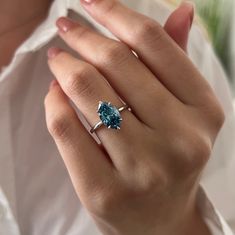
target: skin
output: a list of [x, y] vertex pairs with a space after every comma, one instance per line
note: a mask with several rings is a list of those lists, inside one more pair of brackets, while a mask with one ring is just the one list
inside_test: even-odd
[[[76, 60], [70, 55], [55, 48], [49, 51], [49, 65], [58, 78], [60, 83], [53, 81], [45, 101], [48, 128], [56, 142], [67, 167], [77, 193], [83, 204], [90, 212], [101, 231], [105, 234], [172, 234], [173, 229], [175, 234], [210, 234], [195, 208], [195, 195], [197, 190], [200, 173], [208, 157], [212, 144], [223, 121], [223, 113], [217, 101], [208, 85], [198, 86], [199, 90], [206, 86], [202, 92], [208, 94], [206, 107], [189, 106], [196, 116], [195, 119], [180, 101], [182, 97], [188, 102], [189, 95], [177, 90], [177, 84], [168, 84], [171, 77], [160, 76], [150, 72], [152, 57], [151, 50], [157, 54], [156, 47], [163, 40], [154, 41], [151, 37], [152, 27], [142, 40], [148, 39], [152, 47], [150, 51], [144, 48], [146, 59], [137, 60], [122, 51], [130, 68], [140, 68], [137, 73], [133, 75], [120, 60], [107, 50], [111, 41], [92, 33], [84, 44], [89, 50], [82, 56], [87, 57], [86, 53], [93, 55], [85, 62]], [[45, 17], [51, 2], [47, 0], [1, 0], [0, 6], [0, 48], [3, 53], [0, 59], [0, 68], [9, 63], [16, 49]], [[96, 107], [98, 99], [106, 99], [117, 105], [121, 104], [118, 95], [125, 97], [122, 91], [118, 92], [120, 84], [112, 84], [116, 91], [111, 89], [98, 79], [100, 77], [108, 79], [123, 78], [122, 87], [129, 86], [124, 82], [123, 77], [130, 79], [129, 83], [134, 86], [133, 94], [136, 99], [136, 89], [146, 87], [139, 90], [143, 98], [149, 101], [145, 111], [145, 104], [137, 105], [127, 99], [136, 115], [126, 112], [122, 113], [123, 119], [122, 128], [118, 133], [112, 130], [98, 129], [97, 134], [103, 144], [99, 145], [90, 137], [78, 119], [74, 111], [68, 103], [68, 97], [72, 99], [82, 111], [92, 125], [97, 121], [97, 117], [92, 114]], [[188, 35], [193, 17], [193, 8], [184, 3], [170, 16], [164, 28], [165, 32], [186, 52]], [[121, 46], [130, 44], [125, 38], [128, 28], [128, 22], [138, 25], [138, 19], [142, 17], [131, 11], [130, 18], [126, 16], [127, 9], [122, 5], [119, 13], [114, 13], [110, 28], [120, 39], [124, 39]], [[66, 32], [60, 31], [60, 36], [74, 48], [74, 41], [83, 38], [71, 32], [79, 32], [77, 25], [72, 25], [69, 31], [60, 21]], [[187, 74], [205, 83], [196, 70], [189, 64], [180, 52], [178, 56], [179, 61], [187, 64]], [[99, 20], [104, 15], [107, 1], [100, 1], [104, 6], [89, 11]], [[96, 45], [98, 39], [103, 43], [104, 61], [100, 64], [95, 60], [101, 56], [101, 48], [88, 52]], [[89, 73], [93, 71], [92, 77], [98, 87], [94, 90], [86, 81], [91, 81], [86, 75], [86, 67]], [[199, 126], [198, 130], [191, 129], [185, 126], [182, 132], [178, 125], [183, 122]], [[105, 65], [110, 66], [110, 78], [104, 72], [100, 73], [96, 70]], [[196, 140], [192, 143], [200, 143], [203, 148], [199, 149], [186, 140], [196, 134]], [[169, 118], [180, 112], [188, 115], [180, 120]], [[154, 118], [147, 120], [144, 112], [149, 110], [154, 113]], [[159, 50], [160, 56], [164, 62], [168, 62], [164, 50]], [[171, 46], [175, 54], [175, 46], [164, 33], [164, 38]], [[61, 77], [69, 67], [72, 72], [66, 79]], [[139, 40], [138, 32], [142, 28], [137, 28], [137, 37], [133, 41], [133, 48], [136, 49], [135, 43]], [[178, 139], [183, 148], [177, 148], [173, 144]], [[161, 74], [165, 67], [161, 64], [161, 68], [154, 66]], [[208, 144], [205, 139], [212, 140], [208, 151]], [[169, 108], [169, 104], [177, 104], [177, 108], [173, 107]], [[116, 21], [121, 15], [124, 15], [123, 20]], [[166, 134], [164, 129], [166, 126], [170, 127]], [[120, 70], [114, 69], [118, 62]], [[217, 124], [212, 127], [207, 121]], [[167, 108], [163, 111], [162, 101]], [[159, 81], [164, 78], [163, 86]], [[201, 113], [206, 110], [205, 118]], [[73, 72], [76, 76], [69, 78]], [[138, 83], [130, 77], [137, 78]], [[80, 79], [84, 72], [84, 80]], [[192, 80], [187, 86], [192, 86]], [[188, 171], [181, 170], [190, 167]], [[98, 15], [97, 10], [103, 11]], [[164, 141], [160, 142], [159, 135]], [[62, 59], [65, 63], [60, 65]], [[178, 130], [177, 139], [175, 131]], [[80, 54], [80, 49], [76, 48]], [[119, 147], [115, 147], [117, 142]]]
[[[0, 0], [0, 49], [1, 53], [0, 62], [0, 68], [9, 64], [15, 51], [19, 46], [45, 18], [47, 14], [49, 8], [53, 0]], [[179, 15], [174, 15], [166, 25], [166, 30], [176, 41], [182, 47], [186, 48], [187, 42], [187, 36], [188, 32], [187, 28], [183, 27], [185, 23], [185, 20], [188, 16], [188, 12], [186, 8], [182, 8], [180, 12], [176, 13]], [[180, 21], [176, 19], [181, 19], [181, 23]]]
[[[58, 48], [53, 48], [48, 51], [48, 64], [57, 81], [53, 81], [45, 101], [46, 117], [48, 129], [55, 141], [67, 168], [78, 196], [83, 204], [88, 210], [104, 235], [135, 235], [210, 234], [197, 209], [196, 197], [199, 187], [200, 176], [211, 154], [215, 140], [224, 122], [224, 112], [210, 86], [194, 66], [185, 53], [187, 38], [177, 34], [170, 22], [177, 14], [182, 13], [182, 8], [174, 13], [168, 21], [165, 30], [155, 21], [128, 8], [116, 0], [98, 0], [89, 2], [82, 0], [82, 6], [92, 17], [118, 37], [120, 42], [105, 37], [78, 23], [62, 17], [57, 22], [60, 37], [72, 48], [80, 54], [84, 60], [78, 60], [70, 54]], [[69, 101], [70, 99], [79, 109], [92, 127], [99, 120], [96, 111], [99, 101], [109, 101], [117, 107], [122, 105], [120, 97], [130, 105], [132, 112], [126, 111], [122, 113], [123, 122], [120, 131], [100, 127], [96, 132], [97, 136], [102, 144], [98, 144], [82, 125]], [[188, 19], [180, 21], [175, 20], [173, 24], [181, 22], [188, 31], [192, 20], [192, 9], [187, 4]], [[134, 50], [139, 57], [134, 56], [130, 49]], [[178, 35], [173, 40], [170, 36]], [[175, 42], [179, 42], [180, 47]], [[105, 80], [110, 83], [110, 87]]]
[[18, 47], [32, 32], [42, 21], [46, 17], [48, 9], [52, 1], [53, 0], [1, 0], [0, 3], [0, 49], [1, 53], [0, 60], [0, 68], [9, 64], [15, 51]]

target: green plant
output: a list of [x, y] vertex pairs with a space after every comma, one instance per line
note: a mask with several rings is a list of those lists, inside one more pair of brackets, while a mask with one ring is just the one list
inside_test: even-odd
[[198, 13], [202, 19], [205, 24], [211, 39], [216, 51], [228, 74], [230, 74], [230, 54], [231, 48], [230, 50], [231, 30], [231, 14], [232, 0], [194, 0], [198, 9]]
[[[235, 0], [192, 0], [196, 5], [197, 13], [202, 20], [207, 30], [216, 52], [228, 74], [231, 75], [230, 61], [230, 57], [231, 47], [230, 49], [231, 41], [230, 43], [231, 37], [231, 30], [232, 24], [231, 22], [233, 2]], [[176, 3], [179, 3], [183, 0], [171, 0]]]

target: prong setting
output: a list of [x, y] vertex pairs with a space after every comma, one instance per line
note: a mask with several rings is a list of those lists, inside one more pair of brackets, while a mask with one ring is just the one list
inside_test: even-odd
[[90, 131], [92, 133], [101, 126], [104, 125], [109, 129], [113, 129], [120, 130], [121, 128], [121, 123], [123, 120], [120, 113], [124, 110], [130, 108], [126, 105], [121, 106], [123, 107], [118, 108], [111, 104], [111, 102], [109, 102], [99, 101], [98, 106], [97, 112], [99, 117], [101, 121], [94, 126]]

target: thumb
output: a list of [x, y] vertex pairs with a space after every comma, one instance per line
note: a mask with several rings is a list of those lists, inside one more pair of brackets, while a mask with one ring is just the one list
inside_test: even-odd
[[186, 52], [187, 50], [187, 46], [189, 33], [191, 28], [194, 16], [194, 4], [188, 1], [184, 1], [169, 17], [164, 27], [164, 28], [171, 38]]

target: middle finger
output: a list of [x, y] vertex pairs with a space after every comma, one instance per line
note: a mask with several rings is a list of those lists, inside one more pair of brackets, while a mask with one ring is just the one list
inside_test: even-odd
[[[57, 21], [57, 25], [60, 29], [59, 33], [68, 45], [74, 49], [90, 63], [99, 69], [111, 85], [117, 92], [131, 107], [136, 116], [147, 125], [152, 126], [156, 123], [156, 118], [160, 117], [159, 113], [167, 113], [161, 110], [170, 109], [169, 105], [175, 106], [179, 102], [156, 78], [151, 72], [132, 52], [129, 47], [122, 43], [99, 34], [94, 31], [66, 18], [61, 18]], [[145, 115], [149, 113], [152, 115]]]

